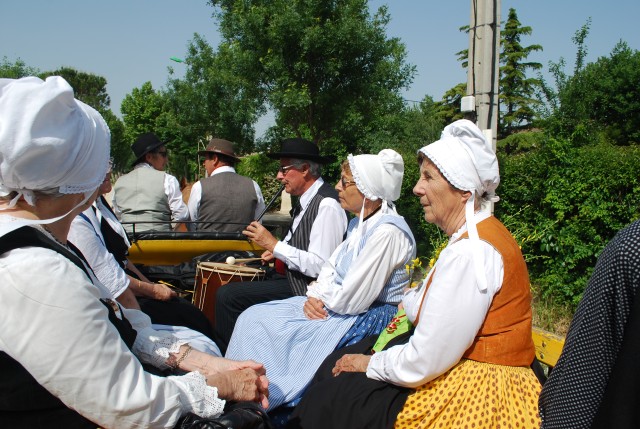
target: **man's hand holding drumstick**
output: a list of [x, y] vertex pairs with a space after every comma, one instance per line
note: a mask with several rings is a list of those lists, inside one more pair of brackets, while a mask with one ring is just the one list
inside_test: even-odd
[[273, 252], [278, 241], [261, 223], [254, 221], [246, 227], [243, 233], [249, 240], [266, 249], [261, 256], [263, 263], [267, 263], [274, 259]]

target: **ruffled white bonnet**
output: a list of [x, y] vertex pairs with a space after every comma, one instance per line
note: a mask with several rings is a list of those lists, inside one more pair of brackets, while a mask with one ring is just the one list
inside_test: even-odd
[[[445, 127], [439, 140], [420, 149], [419, 152], [431, 160], [441, 173], [455, 188], [465, 191], [470, 191], [471, 195], [465, 206], [465, 217], [469, 237], [472, 241], [479, 242], [479, 238], [475, 220], [475, 203], [476, 193], [483, 198], [483, 209], [488, 209], [484, 205], [484, 201], [498, 202], [499, 197], [494, 193], [500, 182], [498, 162], [496, 155], [491, 145], [480, 129], [472, 121], [461, 119]], [[481, 250], [476, 255], [476, 272], [481, 290], [486, 290], [486, 280], [482, 270]]]
[[384, 214], [390, 210], [396, 212], [393, 202], [399, 198], [401, 191], [404, 169], [404, 163], [401, 155], [391, 149], [384, 149], [377, 154], [348, 155], [348, 161], [353, 178], [358, 189], [365, 196], [359, 218], [359, 224], [356, 233], [357, 237], [353, 242], [355, 246], [354, 259], [358, 253], [360, 237], [364, 235], [365, 229], [363, 222], [366, 199], [373, 201], [382, 200], [381, 210]]
[[24, 196], [27, 203], [34, 205], [33, 191], [59, 188], [59, 192], [66, 194], [76, 194], [92, 192], [102, 183], [108, 168], [109, 156], [110, 132], [104, 120], [96, 110], [74, 98], [73, 88], [62, 78], [54, 75], [44, 81], [36, 77], [28, 77], [20, 79], [0, 79], [0, 195], [6, 196], [15, 191], [19, 195], [12, 200], [10, 207], [14, 205], [20, 196]]

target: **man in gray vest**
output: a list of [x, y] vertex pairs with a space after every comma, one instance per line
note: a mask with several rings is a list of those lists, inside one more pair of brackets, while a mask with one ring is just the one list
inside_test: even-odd
[[234, 151], [233, 144], [229, 141], [216, 138], [210, 140], [205, 150], [197, 153], [204, 158], [203, 162], [207, 177], [195, 183], [192, 188], [188, 202], [191, 221], [208, 222], [195, 224], [195, 230], [200, 231], [231, 232], [239, 233], [250, 223], [259, 217], [265, 207], [263, 195], [258, 184], [249, 178], [236, 173], [234, 166], [239, 160]]
[[[168, 231], [172, 229], [171, 222], [183, 222], [189, 219], [188, 209], [182, 198], [178, 181], [175, 177], [164, 172], [168, 161], [168, 153], [164, 143], [154, 133], [147, 133], [138, 137], [132, 146], [132, 150], [136, 158], [133, 164], [134, 169], [117, 180], [114, 186], [113, 208], [128, 233], [150, 231]], [[134, 226], [126, 222], [137, 222]]]
[[251, 222], [243, 232], [246, 237], [267, 250], [261, 255], [264, 262], [269, 262], [275, 260], [278, 267], [280, 260], [284, 265], [284, 274], [259, 282], [230, 283], [218, 289], [216, 296], [215, 317], [217, 335], [216, 342], [221, 349], [226, 348], [234, 328], [236, 319], [245, 309], [254, 304], [306, 294], [307, 285], [317, 277], [323, 264], [343, 240], [347, 225], [347, 217], [338, 200], [336, 190], [320, 177], [320, 166], [332, 161], [333, 157], [321, 156], [317, 145], [305, 139], [294, 138], [283, 140], [280, 152], [268, 154], [270, 158], [279, 159], [281, 163], [276, 177], [285, 185], [285, 189], [290, 195], [299, 197], [299, 202], [292, 211], [292, 224], [283, 240], [278, 240], [263, 226], [257, 222]]

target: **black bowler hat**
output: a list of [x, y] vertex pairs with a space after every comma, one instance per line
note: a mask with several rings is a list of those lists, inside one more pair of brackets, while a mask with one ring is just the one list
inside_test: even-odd
[[291, 138], [283, 140], [280, 152], [266, 154], [271, 159], [290, 158], [313, 161], [322, 164], [327, 164], [335, 160], [334, 156], [320, 156], [318, 146], [314, 143], [308, 140], [300, 138]]
[[136, 159], [133, 163], [133, 165], [137, 164], [146, 154], [152, 151], [161, 146], [165, 145], [155, 134], [150, 132], [140, 135], [131, 147]]

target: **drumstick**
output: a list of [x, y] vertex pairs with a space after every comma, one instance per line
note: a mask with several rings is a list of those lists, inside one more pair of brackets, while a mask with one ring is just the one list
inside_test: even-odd
[[278, 190], [273, 197], [265, 207], [261, 214], [260, 214], [256, 220], [257, 221], [259, 222], [265, 214], [271, 207], [273, 205], [277, 198], [282, 192], [285, 186], [283, 182], [278, 189]]
[[225, 262], [229, 265], [234, 265], [235, 263], [257, 261], [261, 260], [263, 259], [259, 257], [249, 258], [241, 258], [237, 259], [232, 256], [231, 256], [227, 258]]
[[193, 291], [189, 290], [184, 290], [173, 285], [167, 282], [162, 280], [158, 280], [157, 283], [163, 284], [169, 287], [170, 288], [180, 292], [189, 293], [193, 293]]

